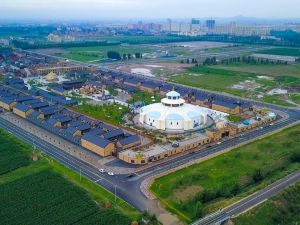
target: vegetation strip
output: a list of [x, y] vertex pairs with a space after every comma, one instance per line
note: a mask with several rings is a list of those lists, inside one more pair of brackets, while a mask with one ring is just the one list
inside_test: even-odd
[[[157, 197], [167, 203], [166, 207], [172, 212], [177, 214], [184, 221], [189, 222], [219, 208], [222, 208], [262, 188], [289, 173], [299, 168], [300, 166], [297, 150], [300, 138], [300, 124], [281, 132], [238, 148], [232, 151], [200, 164], [194, 165], [166, 176], [157, 179], [150, 188]], [[192, 186], [194, 191], [184, 191]], [[181, 216], [184, 212], [185, 217]], [[180, 214], [176, 213], [178, 210]], [[185, 219], [187, 216], [189, 220]]]

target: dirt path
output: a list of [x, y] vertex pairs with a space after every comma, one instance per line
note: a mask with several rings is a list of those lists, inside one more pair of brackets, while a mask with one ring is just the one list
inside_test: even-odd
[[156, 215], [158, 220], [164, 225], [183, 225], [183, 223], [174, 215], [169, 212], [162, 206], [161, 205], [158, 200], [153, 200], [151, 204], [149, 206], [149, 210], [150, 212], [155, 214]]

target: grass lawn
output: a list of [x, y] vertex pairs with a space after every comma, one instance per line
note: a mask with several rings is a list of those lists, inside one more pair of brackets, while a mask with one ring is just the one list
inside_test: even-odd
[[293, 156], [299, 151], [300, 137], [300, 124], [281, 132], [238, 148], [209, 160], [189, 167], [155, 180], [150, 189], [158, 198], [167, 209], [176, 214], [184, 221], [188, 223], [208, 213], [228, 205], [260, 189], [300, 167], [299, 160], [292, 160]]
[[118, 91], [113, 87], [115, 86], [109, 85], [108, 85], [106, 89], [108, 90], [111, 95], [116, 96], [118, 95]]
[[94, 105], [86, 104], [79, 105], [75, 107], [76, 110], [80, 112], [100, 120], [111, 123], [117, 125], [121, 123], [122, 116], [126, 113], [130, 112], [129, 111], [128, 107], [115, 103], [115, 104]]
[[[113, 195], [85, 178], [80, 179], [79, 175], [48, 157], [36, 152], [39, 156], [39, 161], [29, 161], [26, 159], [27, 164], [12, 171], [0, 175], [0, 213], [1, 223], [8, 225], [13, 224], [80, 224], [119, 225], [119, 224], [130, 225], [131, 221], [140, 219], [140, 214], [134, 209], [119, 198], [115, 203]], [[0, 143], [6, 142], [10, 146], [15, 146], [11, 149], [11, 153], [18, 152], [24, 153], [28, 157], [32, 155], [32, 147], [16, 138], [1, 130]], [[1, 153], [4, 148], [0, 148]], [[110, 207], [103, 207], [105, 205]]]
[[[147, 105], [157, 102], [155, 103], [160, 102], [162, 96], [145, 91], [138, 90], [131, 94], [132, 99], [128, 102], [131, 103], [131, 104], [134, 103], [141, 101], [144, 101], [145, 105]], [[151, 97], [154, 96], [154, 98]], [[156, 101], [153, 101], [154, 100]]]
[[290, 94], [290, 96], [293, 102], [297, 103], [295, 104], [300, 104], [300, 93], [292, 93], [294, 94]]
[[233, 220], [235, 225], [268, 225], [272, 224], [283, 225], [291, 225], [300, 224], [300, 182], [299, 182], [289, 187], [279, 194], [251, 210], [241, 215]]
[[287, 56], [293, 56], [300, 57], [300, 49], [298, 48], [274, 48], [272, 49], [262, 50], [257, 53], [266, 54], [280, 55]]
[[229, 121], [234, 122], [239, 122], [243, 120], [244, 119], [240, 117], [235, 115], [230, 115], [227, 117]]

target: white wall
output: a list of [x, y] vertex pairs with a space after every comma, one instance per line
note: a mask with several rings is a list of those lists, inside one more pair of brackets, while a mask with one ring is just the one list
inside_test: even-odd
[[175, 130], [184, 129], [184, 121], [182, 120], [166, 120], [166, 129], [173, 129]]

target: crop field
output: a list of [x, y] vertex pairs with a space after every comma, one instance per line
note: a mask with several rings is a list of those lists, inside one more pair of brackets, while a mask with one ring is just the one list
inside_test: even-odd
[[105, 209], [96, 205], [87, 195], [84, 191], [69, 182], [59, 175], [49, 170], [27, 176], [0, 186], [1, 199], [0, 206], [0, 211], [1, 223], [8, 225], [9, 224], [19, 224], [21, 220], [23, 224], [97, 224], [101, 225], [112, 224], [130, 224], [130, 219], [123, 216], [111, 209]]
[[[263, 101], [270, 103], [288, 106], [295, 106], [290, 102], [294, 102], [293, 96], [298, 93], [299, 93], [300, 75], [300, 65], [251, 65], [239, 63], [233, 63], [235, 64], [210, 66], [192, 67], [188, 68], [185, 72], [177, 74], [171, 77], [170, 81], [182, 84], [214, 91], [224, 92], [235, 95]], [[265, 94], [276, 88], [288, 89], [290, 93], [294, 95], [280, 94], [273, 94], [267, 95]], [[262, 99], [258, 97], [262, 95]]]
[[[30, 158], [26, 152], [25, 153], [26, 149], [28, 151], [32, 150], [30, 146], [16, 140], [13, 136], [6, 132], [0, 129], [0, 175], [7, 173], [21, 167], [26, 166], [30, 163]], [[16, 149], [25, 149], [25, 151], [18, 150]]]
[[279, 55], [288, 56], [293, 56], [300, 57], [300, 49], [298, 48], [275, 48], [273, 49], [263, 50], [258, 52], [258, 53], [265, 54]]
[[[23, 153], [26, 164], [18, 165], [17, 169], [5, 173], [0, 175], [0, 212], [1, 224], [9, 225], [20, 224], [77, 224], [120, 225], [118, 224], [130, 225], [132, 220], [140, 220], [140, 215], [137, 211], [120, 199], [114, 200], [114, 196], [110, 193], [83, 177], [82, 178], [76, 173], [37, 151], [34, 152], [38, 157], [38, 161], [33, 161], [29, 160], [29, 156], [33, 153], [31, 147], [8, 133], [1, 130], [0, 141], [1, 147], [6, 143], [5, 147], [10, 146], [11, 151]], [[1, 164], [3, 159], [12, 160], [1, 152], [4, 148], [0, 148], [1, 156]]]
[[270, 199], [258, 206], [233, 220], [234, 225], [268, 225], [272, 224], [283, 225], [292, 225], [299, 224], [300, 220], [300, 213], [299, 215], [300, 207], [300, 184], [299, 182], [289, 187], [285, 190], [276, 196]]
[[264, 187], [278, 179], [295, 170], [300, 168], [300, 156], [299, 152], [300, 136], [300, 124], [265, 138], [235, 149], [229, 152], [206, 161], [186, 168], [157, 179], [151, 187], [151, 190], [168, 210], [178, 215], [184, 221], [188, 223], [206, 214], [228, 205]]
[[98, 119], [117, 125], [121, 124], [122, 115], [123, 115], [129, 111], [128, 107], [115, 103], [115, 104], [94, 105], [87, 104], [77, 105], [75, 109], [80, 112], [95, 118]]

